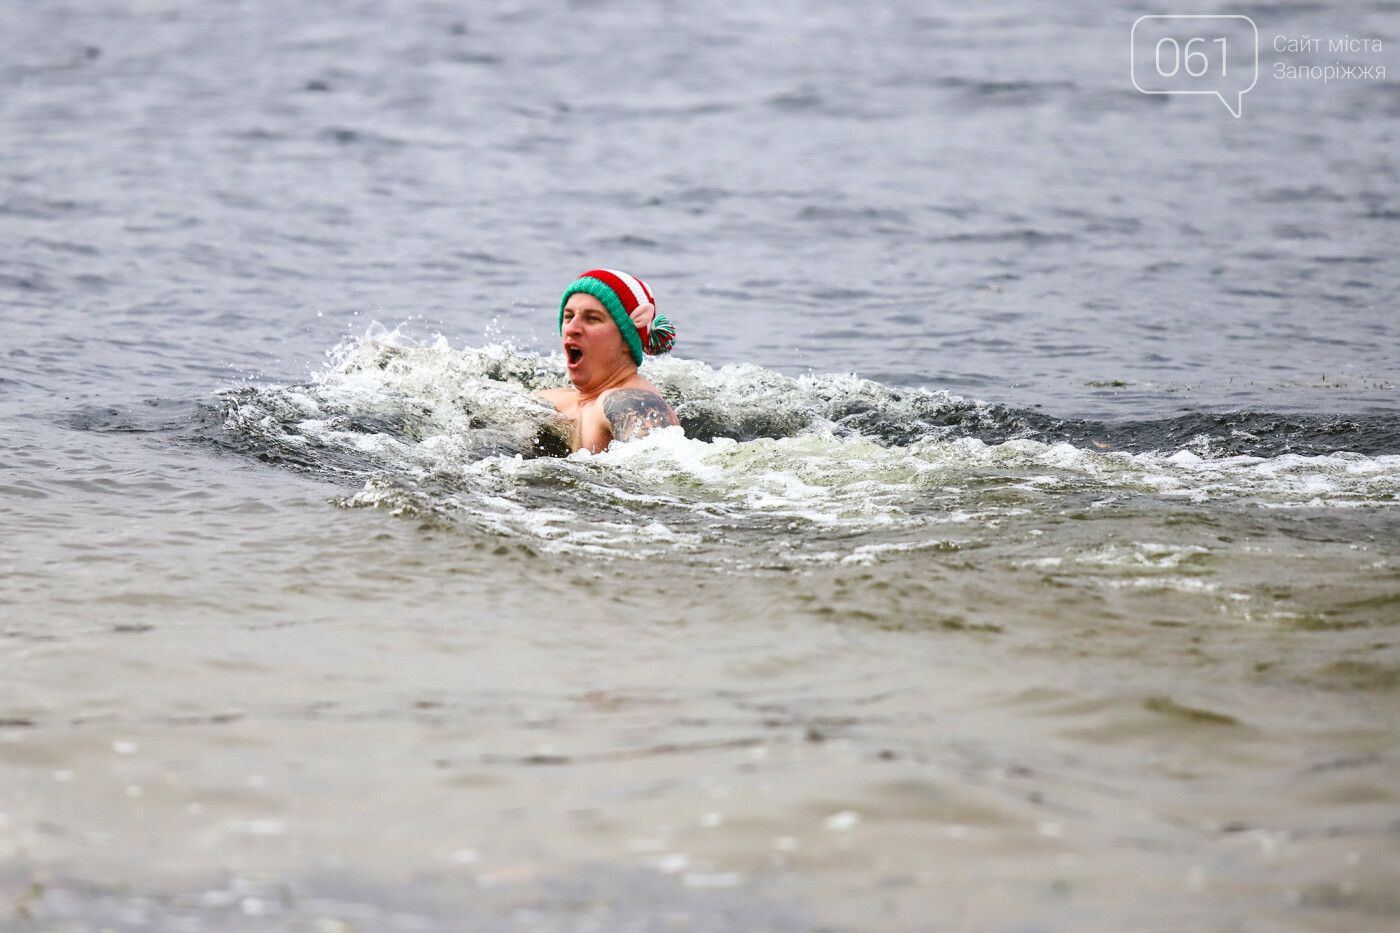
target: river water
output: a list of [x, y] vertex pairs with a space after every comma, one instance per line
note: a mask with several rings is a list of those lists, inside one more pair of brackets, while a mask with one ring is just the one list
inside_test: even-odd
[[[877, 931], [1359, 930], [1400, 924], [1400, 319], [1400, 11], [1391, 3], [1250, 6], [1260, 37], [1260, 76], [1236, 120], [1213, 98], [1140, 95], [1128, 77], [1128, 33], [1143, 10], [1123, 4], [724, 3], [128, 2], [0, 6], [0, 887], [0, 928], [30, 930], [805, 930]], [[565, 384], [553, 321], [562, 286], [595, 265], [643, 276], [679, 332], [675, 355], [645, 364], [683, 424], [597, 456], [542, 457], [537, 389]], [[1340, 55], [1274, 52], [1275, 37], [1379, 38], [1384, 50], [1348, 57], [1396, 76], [1338, 81], [1276, 80], [1273, 65], [1329, 64]]]

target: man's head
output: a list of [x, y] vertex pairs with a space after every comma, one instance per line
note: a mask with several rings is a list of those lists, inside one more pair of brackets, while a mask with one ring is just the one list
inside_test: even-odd
[[[582, 390], [580, 379], [591, 377], [597, 367], [606, 367], [608, 372], [614, 372], [612, 337], [620, 346], [621, 365], [640, 366], [645, 354], [661, 354], [669, 351], [674, 342], [674, 328], [666, 318], [656, 313], [654, 299], [648, 286], [638, 278], [614, 270], [596, 269], [582, 274], [565, 291], [561, 299], [559, 324], [571, 380]], [[595, 324], [589, 322], [589, 308], [600, 318]], [[594, 327], [611, 322], [611, 327]], [[612, 338], [605, 337], [611, 331]]]
[[561, 314], [560, 328], [568, 375], [575, 388], [583, 392], [602, 386], [620, 376], [625, 378], [636, 371], [637, 366], [621, 331], [606, 307], [599, 299], [585, 292], [576, 292], [565, 297]]

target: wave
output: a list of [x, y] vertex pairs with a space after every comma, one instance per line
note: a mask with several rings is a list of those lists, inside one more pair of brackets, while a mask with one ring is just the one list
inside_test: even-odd
[[668, 429], [597, 455], [552, 456], [541, 438], [554, 413], [532, 393], [567, 383], [562, 360], [495, 345], [454, 351], [443, 338], [421, 346], [381, 328], [339, 347], [328, 370], [303, 385], [244, 387], [223, 392], [219, 445], [345, 484], [341, 506], [382, 508], [430, 522], [523, 539], [539, 550], [623, 555], [686, 554], [748, 566], [795, 566], [926, 548], [953, 550], [975, 545], [975, 532], [1051, 510], [1089, 509], [1138, 497], [1158, 503], [1230, 505], [1276, 509], [1395, 506], [1400, 491], [1400, 464], [1392, 426], [1362, 418], [1289, 417], [1256, 413], [1193, 413], [1162, 421], [1112, 423], [1058, 419], [936, 391], [892, 387], [851, 375], [786, 376], [754, 365], [711, 366], [683, 359], [648, 360], [643, 369], [677, 411], [683, 429]]

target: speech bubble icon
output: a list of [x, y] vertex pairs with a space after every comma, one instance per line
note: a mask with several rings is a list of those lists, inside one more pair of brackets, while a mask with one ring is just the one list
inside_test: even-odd
[[1217, 96], [1234, 117], [1241, 117], [1243, 95], [1254, 88], [1258, 78], [1258, 30], [1251, 17], [1240, 15], [1143, 15], [1134, 22], [1130, 36], [1130, 68], [1134, 87], [1144, 94], [1204, 94]]

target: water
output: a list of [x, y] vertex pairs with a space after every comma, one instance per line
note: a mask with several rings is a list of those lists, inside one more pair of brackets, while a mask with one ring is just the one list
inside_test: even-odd
[[[1381, 929], [1400, 918], [1393, 882], [1400, 865], [1400, 623], [1396, 128], [1395, 81], [1276, 82], [1268, 49], [1239, 121], [1212, 100], [1139, 96], [1123, 54], [1138, 8], [1106, 6], [671, 5], [238, 4], [12, 4], [0, 11], [0, 321], [6, 338], [0, 370], [0, 869], [5, 927], [69, 930], [707, 929], [856, 930]], [[646, 364], [684, 426], [596, 456], [540, 457], [538, 388], [564, 383], [551, 306], [575, 273], [601, 263], [642, 274], [678, 328], [677, 356]], [[1382, 3], [1248, 9], [1266, 46], [1274, 35], [1369, 36], [1400, 43], [1396, 8]]]

